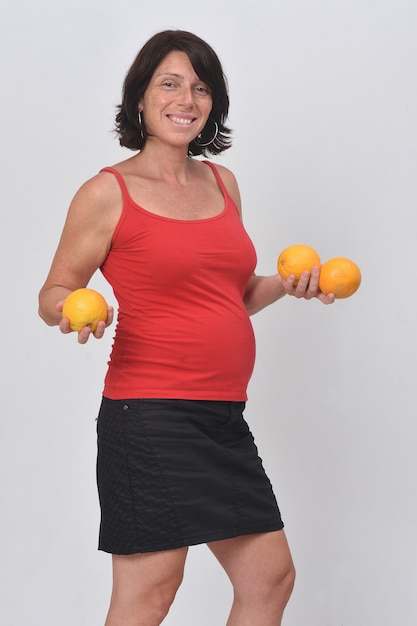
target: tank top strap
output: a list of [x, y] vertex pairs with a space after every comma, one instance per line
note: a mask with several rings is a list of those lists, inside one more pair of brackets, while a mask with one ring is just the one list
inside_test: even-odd
[[218, 183], [220, 188], [225, 196], [229, 197], [229, 194], [225, 185], [215, 165], [211, 162], [207, 160], [202, 161], [209, 166], [212, 170]]
[[130, 200], [130, 196], [126, 185], [124, 180], [122, 176], [115, 168], [111, 167], [105, 167], [100, 170], [100, 172], [109, 172], [113, 174], [116, 178], [118, 182], [122, 192], [123, 197], [125, 201]]

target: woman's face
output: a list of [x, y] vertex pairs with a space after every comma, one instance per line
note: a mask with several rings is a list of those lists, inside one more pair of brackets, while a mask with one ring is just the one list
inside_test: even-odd
[[209, 88], [197, 75], [186, 53], [179, 51], [172, 51], [164, 59], [156, 69], [142, 98], [139, 103], [139, 109], [142, 113], [144, 122], [148, 133], [152, 138], [170, 144], [187, 146], [203, 130], [212, 109], [212, 96]]

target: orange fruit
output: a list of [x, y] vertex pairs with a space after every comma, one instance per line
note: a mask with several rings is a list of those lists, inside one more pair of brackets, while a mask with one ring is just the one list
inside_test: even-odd
[[300, 244], [296, 244], [286, 248], [279, 255], [277, 263], [277, 269], [281, 277], [285, 280], [287, 279], [289, 275], [294, 274], [295, 278], [294, 284], [297, 284], [303, 271], [311, 271], [314, 266], [320, 267], [321, 262], [318, 254], [312, 247]]
[[104, 321], [107, 319], [108, 309], [106, 301], [102, 295], [93, 289], [85, 288], [80, 288], [70, 293], [64, 301], [62, 312], [63, 317], [69, 318], [70, 328], [74, 331], [79, 332], [84, 326], [89, 326], [94, 333], [96, 329], [99, 321]]
[[349, 297], [355, 293], [359, 287], [361, 282], [361, 273], [359, 267], [352, 261], [346, 258], [338, 257], [326, 261], [321, 267], [319, 282], [319, 286], [322, 292], [326, 293], [333, 293], [336, 298], [340, 299]]

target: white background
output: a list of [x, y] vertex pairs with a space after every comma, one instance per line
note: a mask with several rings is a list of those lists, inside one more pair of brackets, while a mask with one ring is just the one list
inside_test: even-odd
[[[273, 274], [280, 249], [297, 242], [315, 246], [323, 259], [347, 255], [361, 266], [364, 281], [357, 294], [330, 307], [288, 298], [253, 318], [258, 342], [257, 367], [251, 383], [247, 415], [280, 503], [298, 572], [295, 592], [286, 613], [285, 626], [413, 626], [417, 623], [416, 374], [416, 270], [417, 142], [416, 117], [417, 5], [414, 0], [213, 0], [209, 3], [182, 0], [145, 3], [131, 0], [2, 0], [0, 28], [1, 122], [1, 309], [2, 401], [0, 451], [1, 552], [0, 621], [2, 626], [103, 626], [110, 590], [110, 557], [96, 551], [99, 514], [95, 483], [95, 422], [112, 334], [84, 346], [44, 325], [37, 316], [37, 294], [49, 268], [71, 197], [79, 186], [102, 167], [128, 157], [111, 132], [124, 76], [139, 48], [153, 33], [166, 28], [189, 29], [207, 40], [218, 52], [229, 80], [234, 147], [218, 159], [234, 171], [240, 182], [246, 226], [258, 250], [258, 273]], [[228, 581], [204, 545], [191, 549], [185, 579], [166, 624], [172, 626], [217, 626], [225, 623], [231, 597]], [[99, 274], [90, 283], [116, 302]]]

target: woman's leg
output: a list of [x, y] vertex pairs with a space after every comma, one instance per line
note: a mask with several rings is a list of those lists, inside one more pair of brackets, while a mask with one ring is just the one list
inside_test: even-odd
[[231, 539], [209, 543], [208, 546], [225, 570], [233, 584], [234, 592], [234, 600], [227, 626], [280, 626], [284, 610], [292, 592], [295, 576], [295, 570], [284, 531], [274, 532], [242, 536]]
[[159, 626], [167, 614], [182, 580], [188, 547], [175, 550], [129, 555], [113, 555], [113, 588], [110, 606], [105, 626]]

